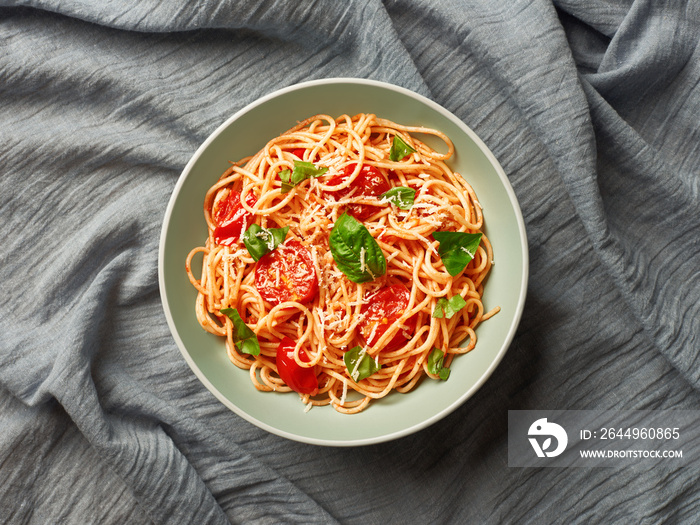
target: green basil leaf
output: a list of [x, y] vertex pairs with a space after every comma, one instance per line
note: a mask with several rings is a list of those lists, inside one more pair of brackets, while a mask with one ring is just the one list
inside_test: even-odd
[[381, 369], [381, 367], [371, 356], [366, 353], [361, 346], [357, 346], [345, 352], [344, 357], [344, 362], [349, 375], [356, 382], [366, 378]]
[[233, 329], [232, 338], [235, 345], [239, 352], [256, 356], [260, 354], [260, 347], [258, 339], [256, 335], [246, 324], [242, 319], [236, 309], [228, 308], [219, 310], [221, 313], [228, 316], [233, 323]]
[[399, 136], [395, 135], [393, 139], [392, 144], [389, 155], [391, 160], [396, 162], [402, 160], [403, 158], [411, 153], [414, 153], [416, 150], [410, 146]]
[[287, 193], [295, 186], [304, 180], [315, 177], [318, 177], [324, 174], [328, 171], [328, 167], [318, 168], [313, 163], [294, 160], [294, 168], [291, 172], [287, 169], [279, 173], [282, 184], [281, 193]]
[[318, 177], [324, 174], [328, 171], [328, 167], [318, 168], [313, 163], [294, 160], [294, 168], [291, 177], [291, 183], [295, 185], [309, 178]]
[[448, 272], [451, 276], [455, 276], [461, 272], [473, 258], [479, 245], [482, 235], [481, 233], [452, 232], [448, 231], [437, 231], [432, 234], [434, 239], [439, 242], [438, 252]]
[[253, 223], [246, 231], [243, 236], [243, 241], [248, 251], [255, 261], [257, 261], [266, 254], [272, 251], [280, 244], [284, 241], [288, 232], [290, 227], [286, 226], [282, 228], [265, 228]]
[[438, 300], [435, 308], [432, 314], [432, 317], [437, 318], [445, 318], [450, 319], [468, 303], [459, 295], [455, 295], [449, 299], [449, 300], [443, 297]]
[[352, 282], [361, 283], [372, 281], [386, 273], [386, 260], [380, 247], [364, 225], [347, 213], [343, 213], [336, 222], [329, 236], [329, 243], [332, 255], [338, 267]]
[[294, 187], [291, 183], [291, 172], [288, 168], [279, 173], [280, 180], [282, 181], [281, 189], [281, 193], [288, 193]]
[[449, 378], [450, 374], [450, 369], [444, 367], [440, 369], [439, 374], [438, 374], [441, 380], [445, 381]]
[[443, 366], [444, 358], [445, 354], [440, 350], [438, 348], [434, 348], [428, 358], [428, 370], [431, 374], [438, 375], [441, 380], [445, 381], [449, 378], [450, 372], [449, 368]]
[[392, 204], [403, 210], [407, 210], [411, 208], [414, 203], [416, 190], [412, 188], [400, 186], [396, 186], [380, 195], [380, 199], [385, 199]]

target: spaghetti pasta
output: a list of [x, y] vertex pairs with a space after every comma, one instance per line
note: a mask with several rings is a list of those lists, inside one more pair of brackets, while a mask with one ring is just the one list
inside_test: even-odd
[[[330, 404], [341, 413], [356, 413], [393, 391], [405, 393], [415, 388], [422, 378], [446, 379], [452, 359], [475, 348], [477, 325], [499, 311], [485, 312], [482, 300], [484, 282], [493, 262], [492, 247], [483, 232], [483, 211], [471, 186], [445, 163], [455, 153], [451, 140], [438, 130], [400, 125], [371, 114], [335, 117], [314, 115], [269, 142], [259, 152], [232, 164], [205, 195], [204, 211], [209, 233], [205, 245], [193, 249], [186, 258], [186, 272], [198, 293], [195, 305], [197, 320], [206, 331], [226, 338], [227, 354], [235, 366], [249, 370], [252, 383], [258, 391], [297, 391], [307, 407]], [[421, 134], [435, 135], [447, 145], [447, 152], [441, 154], [416, 138]], [[193, 273], [193, 258], [201, 252], [202, 268], [198, 277]]]

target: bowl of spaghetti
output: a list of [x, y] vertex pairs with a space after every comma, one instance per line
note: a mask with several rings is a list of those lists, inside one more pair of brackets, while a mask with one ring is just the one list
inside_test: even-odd
[[159, 249], [159, 283], [165, 315], [178, 348], [197, 377], [226, 407], [259, 427], [286, 438], [317, 445], [350, 446], [377, 443], [407, 435], [435, 423], [462, 405], [492, 374], [511, 343], [523, 309], [528, 273], [527, 243], [521, 211], [505, 173], [487, 147], [462, 121], [434, 102], [408, 90], [380, 82], [356, 79], [328, 79], [298, 84], [263, 97], [229, 118], [203, 143], [183, 170], [167, 207]]

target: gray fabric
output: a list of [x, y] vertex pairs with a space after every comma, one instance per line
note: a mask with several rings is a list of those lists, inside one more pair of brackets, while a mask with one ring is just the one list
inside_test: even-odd
[[[476, 0], [465, 2], [426, 0], [278, 1], [5, 1], [0, 2], [0, 167], [0, 252], [3, 273], [0, 335], [0, 514], [10, 523], [500, 523], [695, 521], [700, 505], [697, 465], [598, 469], [508, 469], [507, 464], [507, 413], [508, 409], [697, 408], [700, 404], [700, 229], [700, 4], [696, 1], [667, 3], [617, 0]], [[226, 117], [262, 95], [300, 80], [349, 75], [387, 81], [421, 92], [452, 111], [480, 135], [503, 165], [521, 204], [529, 238], [531, 275], [524, 317], [509, 353], [484, 387], [455, 413], [426, 430], [391, 443], [339, 450], [296, 443], [265, 433], [226, 410], [197, 380], [179, 354], [166, 326], [157, 285], [157, 247], [164, 210], [178, 175], [195, 149]]]

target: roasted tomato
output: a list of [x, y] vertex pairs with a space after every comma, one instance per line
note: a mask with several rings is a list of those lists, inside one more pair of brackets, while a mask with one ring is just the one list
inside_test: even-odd
[[[363, 317], [358, 326], [361, 338], [370, 346], [374, 345], [394, 322], [401, 317], [409, 303], [410, 293], [406, 287], [400, 284], [393, 285], [384, 287], [370, 297], [368, 303], [364, 304], [361, 310]], [[384, 349], [393, 350], [403, 345], [410, 338], [410, 334], [415, 330], [416, 322], [416, 315], [404, 321], [403, 326], [385, 346]]]
[[[314, 371], [313, 367], [307, 368], [302, 367], [294, 360], [294, 353], [295, 343], [290, 337], [284, 337], [281, 341], [276, 352], [276, 360], [279, 376], [288, 386], [298, 393], [314, 395], [318, 394], [318, 381]], [[303, 347], [299, 350], [299, 357], [303, 361], [308, 363], [309, 359]]]
[[260, 258], [255, 268], [255, 285], [262, 298], [274, 305], [287, 301], [294, 301], [302, 303], [310, 301], [315, 297], [318, 289], [318, 281], [310, 251], [297, 240], [292, 239], [280, 245], [276, 249]]
[[[218, 208], [214, 215], [214, 219], [217, 224], [214, 231], [214, 236], [216, 244], [230, 246], [236, 243], [241, 237], [251, 222], [253, 215], [244, 208], [241, 202], [241, 195], [239, 191], [231, 190], [226, 198], [220, 203]], [[246, 198], [246, 202], [249, 206], [253, 206], [257, 202], [257, 198], [251, 191]]]
[[[334, 192], [327, 192], [333, 195], [338, 199], [348, 196], [352, 191], [352, 196], [359, 197], [377, 197], [391, 189], [391, 185], [377, 168], [373, 166], [364, 165], [355, 179], [347, 188]], [[378, 207], [366, 204], [352, 203], [347, 206], [347, 212], [359, 221], [365, 220], [378, 211]], [[324, 184], [336, 186], [341, 184], [351, 176], [356, 167], [356, 163], [346, 166], [343, 173], [335, 176], [324, 183]]]

